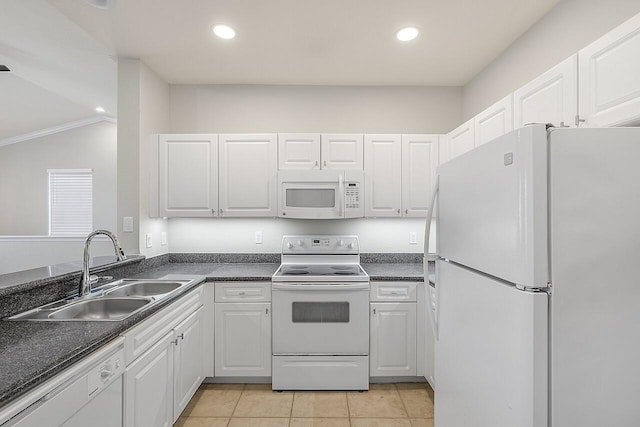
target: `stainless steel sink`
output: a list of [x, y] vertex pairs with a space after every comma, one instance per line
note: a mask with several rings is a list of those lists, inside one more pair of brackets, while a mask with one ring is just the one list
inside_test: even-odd
[[155, 297], [172, 292], [185, 285], [188, 282], [164, 281], [133, 281], [109, 290], [105, 291], [105, 295], [113, 297], [117, 296], [121, 297], [138, 296], [151, 296]]
[[138, 311], [148, 304], [152, 302], [152, 298], [117, 298], [104, 297], [100, 298], [90, 299], [76, 302], [65, 307], [55, 311], [48, 316], [49, 319], [56, 320], [121, 320]]
[[7, 318], [7, 320], [64, 321], [117, 321], [122, 320], [140, 311], [144, 310], [190, 284], [193, 280], [155, 280], [133, 279], [120, 279], [93, 290], [91, 294], [78, 298], [77, 296], [53, 302]]

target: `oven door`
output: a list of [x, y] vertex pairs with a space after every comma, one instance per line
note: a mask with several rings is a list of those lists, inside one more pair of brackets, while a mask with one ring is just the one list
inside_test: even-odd
[[369, 355], [369, 283], [353, 283], [273, 283], [272, 288], [273, 327], [273, 355]]

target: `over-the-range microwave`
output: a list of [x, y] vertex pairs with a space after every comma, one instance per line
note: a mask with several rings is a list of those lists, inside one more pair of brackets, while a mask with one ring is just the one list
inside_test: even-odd
[[278, 172], [278, 184], [279, 198], [278, 216], [283, 218], [306, 219], [331, 219], [364, 217], [364, 193], [363, 189], [364, 175], [363, 170], [283, 170]]

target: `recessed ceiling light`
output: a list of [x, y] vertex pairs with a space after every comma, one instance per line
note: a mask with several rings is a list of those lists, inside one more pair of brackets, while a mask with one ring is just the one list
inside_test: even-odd
[[95, 111], [99, 113], [105, 113], [105, 109], [102, 107], [99, 106], [95, 108]]
[[419, 32], [418, 28], [412, 27], [407, 27], [399, 30], [396, 34], [396, 38], [400, 41], [409, 41], [414, 39], [418, 36]]
[[232, 28], [226, 25], [220, 24], [218, 24], [213, 26], [213, 31], [216, 36], [223, 39], [233, 39], [235, 36], [235, 30]]

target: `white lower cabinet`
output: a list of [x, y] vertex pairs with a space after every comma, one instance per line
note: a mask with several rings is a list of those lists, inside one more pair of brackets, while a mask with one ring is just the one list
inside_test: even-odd
[[173, 425], [173, 395], [174, 335], [172, 330], [128, 367], [125, 372], [125, 389], [124, 393], [125, 407], [125, 426], [146, 427], [164, 427]]
[[204, 335], [203, 308], [201, 307], [181, 323], [174, 330], [174, 412], [174, 422], [182, 412], [204, 379], [204, 343], [203, 339]]
[[261, 303], [216, 303], [215, 308], [215, 377], [262, 377], [271, 375], [271, 302]]
[[127, 366], [124, 376], [124, 426], [129, 427], [148, 427], [171, 426], [176, 421], [180, 414], [204, 379], [205, 369], [205, 348], [203, 296], [203, 286], [200, 286], [175, 302], [132, 329], [124, 333], [125, 341], [125, 355]]
[[416, 304], [418, 282], [371, 282], [370, 323], [370, 376], [417, 376], [417, 311]]

